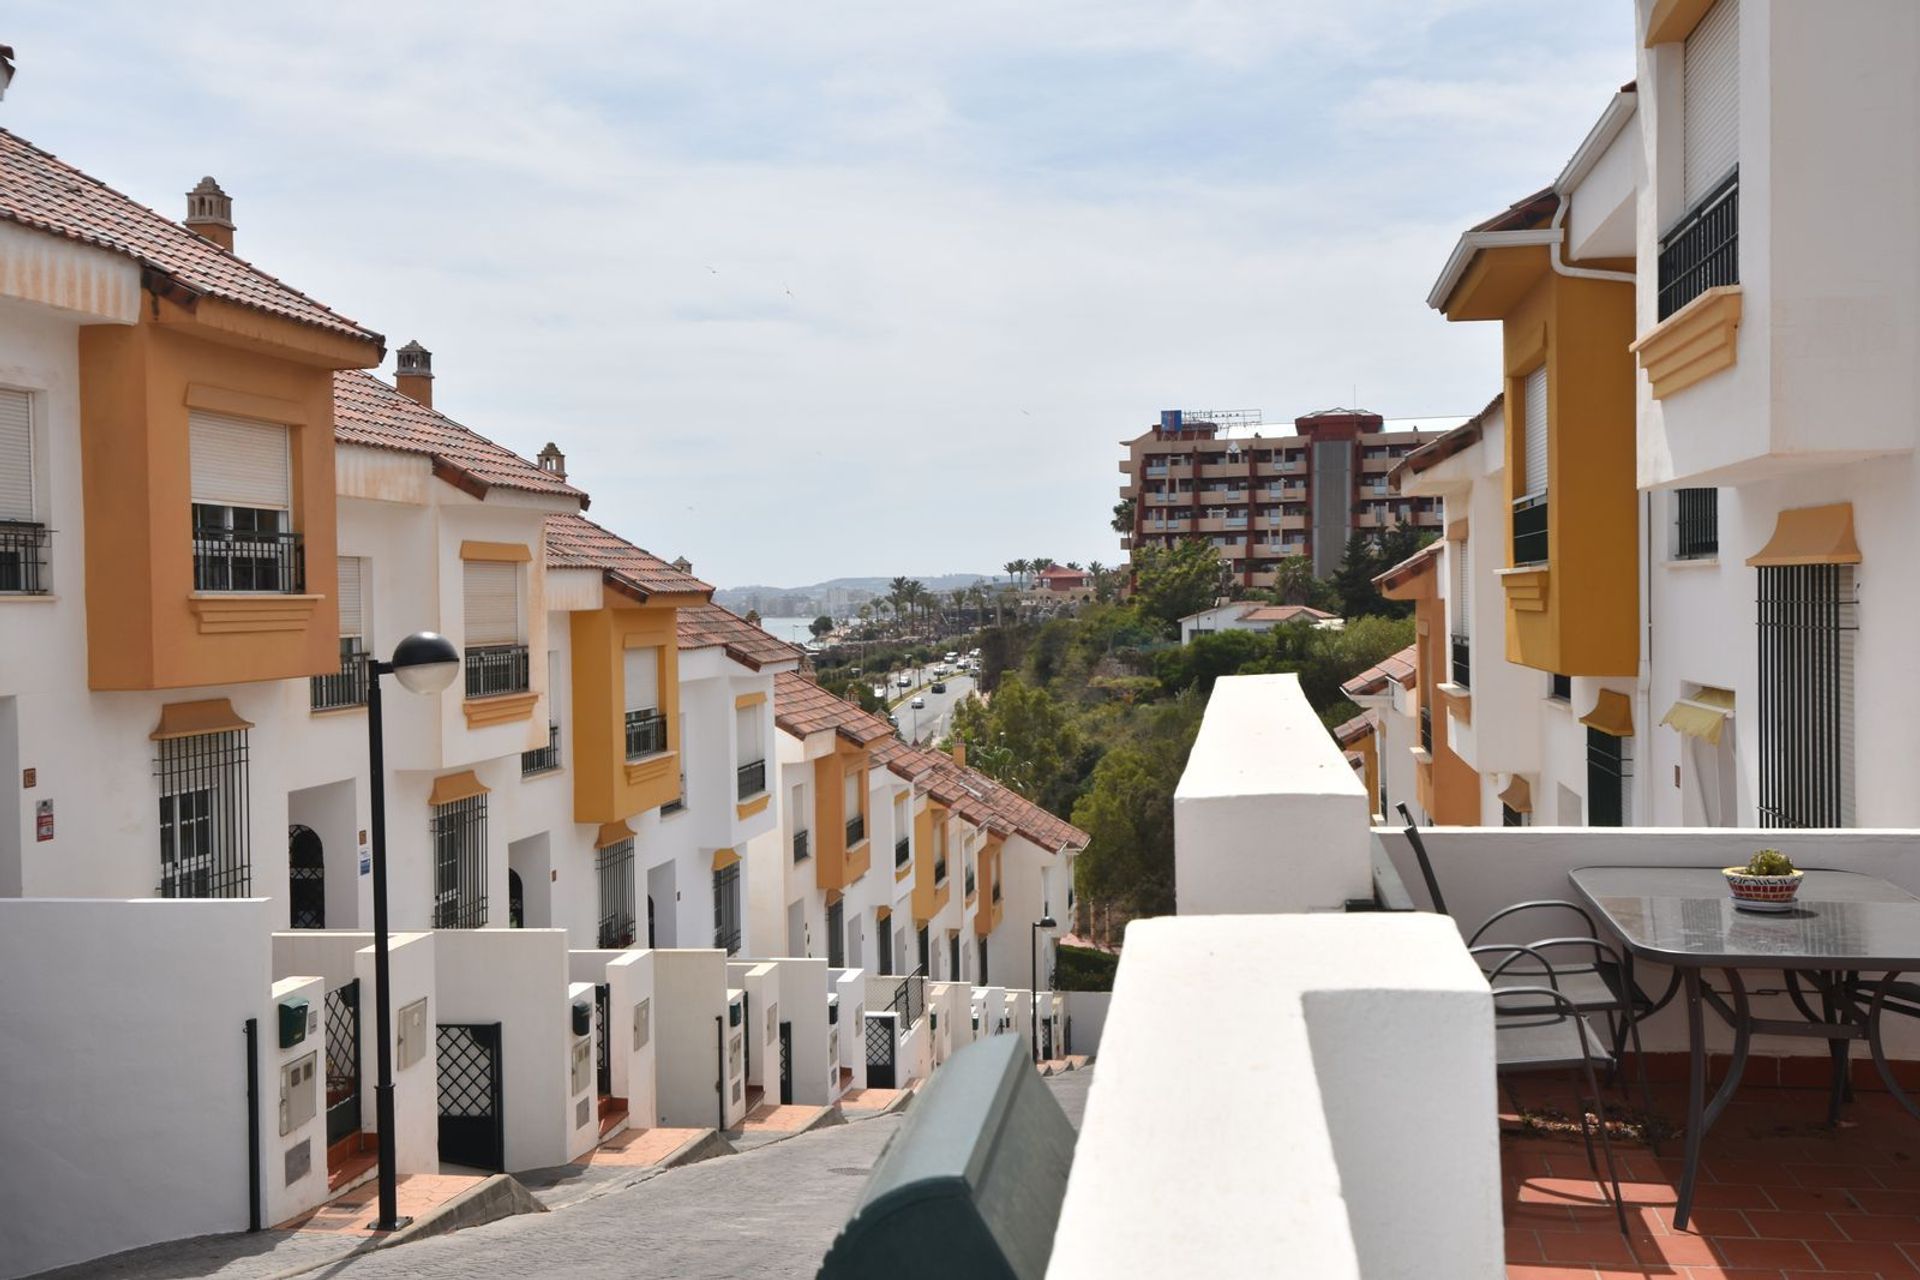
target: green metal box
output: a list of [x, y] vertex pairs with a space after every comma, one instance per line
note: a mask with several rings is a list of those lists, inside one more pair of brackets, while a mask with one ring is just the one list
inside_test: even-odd
[[278, 1002], [279, 1047], [283, 1049], [295, 1047], [305, 1041], [309, 1017], [310, 1003], [306, 998], [291, 997]]

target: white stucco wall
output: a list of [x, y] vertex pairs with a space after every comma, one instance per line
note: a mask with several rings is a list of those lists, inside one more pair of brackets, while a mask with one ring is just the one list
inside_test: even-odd
[[[1491, 1001], [1485, 984], [1448, 922], [1420, 916], [1167, 917], [1131, 925], [1047, 1274], [1054, 1280], [1123, 1275], [1267, 1275], [1281, 1258], [1291, 1273], [1319, 1277], [1484, 1277], [1501, 1274], [1503, 1251]], [[1166, 1032], [1170, 1024], [1231, 1027], [1235, 1059], [1252, 1066], [1256, 1108], [1239, 1089], [1192, 1090], [1192, 1043]]]
[[1218, 682], [1174, 798], [1176, 897], [1180, 914], [1338, 909], [1346, 900], [1372, 895], [1366, 838], [1368, 803], [1364, 787], [1308, 703], [1295, 675], [1227, 677]]
[[[439, 1173], [438, 1124], [438, 1089], [435, 932], [393, 933], [390, 938], [389, 969], [393, 1015], [393, 1043], [396, 1169], [401, 1173]], [[361, 1028], [362, 1126], [365, 1131], [378, 1131], [373, 1083], [377, 1078], [377, 1021], [373, 1011], [375, 983], [375, 955], [370, 945], [355, 952], [355, 969], [363, 994]], [[424, 1051], [413, 1064], [403, 1065], [399, 1054], [400, 1036], [399, 1013], [421, 999], [427, 1001]]]
[[[160, 902], [0, 899], [0, 1119], [8, 1156], [0, 1165], [0, 1275], [14, 1276], [180, 1236], [247, 1229], [248, 1128], [244, 1023], [259, 1019], [263, 1186], [279, 1163], [270, 933], [273, 904], [259, 899]], [[315, 1160], [324, 1169], [324, 1141]]]
[[656, 1042], [657, 1124], [678, 1127], [721, 1127], [719, 1101], [714, 1087], [721, 1074], [719, 1029], [726, 1019], [727, 963], [724, 952], [710, 949], [658, 949], [654, 951], [654, 1034]]

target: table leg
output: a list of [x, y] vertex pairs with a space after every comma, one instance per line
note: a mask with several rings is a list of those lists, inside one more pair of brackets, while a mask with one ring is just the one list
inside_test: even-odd
[[1683, 978], [1689, 1037], [1689, 1080], [1682, 1180], [1676, 1207], [1675, 1229], [1684, 1229], [1689, 1218], [1697, 1177], [1702, 1131], [1705, 1073], [1704, 1026], [1700, 970], [1690, 967], [1684, 970]]
[[1880, 1033], [1882, 1008], [1887, 989], [1899, 974], [1889, 972], [1883, 975], [1867, 1014], [1867, 1039], [1874, 1062], [1888, 1091], [1910, 1114], [1920, 1119], [1920, 1105], [1897, 1083], [1891, 1065], [1886, 1056]]
[[[1834, 1038], [1827, 1041], [1832, 1062], [1828, 1122], [1830, 1126], [1837, 1125], [1841, 1117], [1841, 1110], [1847, 1096], [1850, 1067], [1850, 1041], [1845, 1038]], [[1823, 987], [1822, 998], [1824, 1021], [1830, 1024], [1838, 1022], [1842, 1013], [1834, 992], [1841, 979], [1839, 974], [1828, 975]]]
[[1737, 970], [1727, 969], [1722, 971], [1734, 1000], [1734, 1015], [1730, 1022], [1734, 1037], [1733, 1050], [1726, 1077], [1705, 1111], [1702, 1120], [1703, 1133], [1713, 1125], [1730, 1101], [1740, 1082], [1749, 1053], [1751, 1037], [1750, 1007], [1743, 983]]

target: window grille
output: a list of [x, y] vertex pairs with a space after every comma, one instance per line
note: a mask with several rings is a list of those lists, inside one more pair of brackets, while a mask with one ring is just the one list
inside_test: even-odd
[[521, 769], [523, 777], [556, 770], [560, 767], [561, 759], [560, 728], [557, 723], [549, 722], [546, 746], [521, 753]]
[[732, 954], [738, 953], [741, 945], [741, 931], [739, 905], [739, 884], [740, 864], [736, 862], [713, 872], [714, 917], [715, 921], [714, 946]]
[[664, 715], [656, 709], [630, 710], [625, 713], [625, 729], [627, 760], [635, 760], [667, 750]]
[[845, 968], [845, 956], [844, 899], [827, 905], [826, 924], [829, 969]]
[[1617, 827], [1629, 825], [1629, 789], [1632, 762], [1631, 739], [1617, 736], [1589, 727], [1587, 734], [1588, 777], [1587, 824], [1593, 827]]
[[763, 759], [740, 765], [737, 770], [737, 800], [745, 801], [766, 791], [766, 761]]
[[332, 674], [310, 677], [310, 705], [313, 710], [330, 710], [364, 705], [367, 697], [368, 676], [367, 657], [362, 640], [356, 636], [342, 636], [339, 642], [340, 659], [338, 670]]
[[469, 645], [464, 652], [465, 694], [466, 698], [478, 698], [525, 692], [530, 688], [530, 658], [528, 646], [517, 645]]
[[1527, 825], [1527, 815], [1520, 812], [1503, 803], [1501, 807], [1501, 826], [1506, 827], [1523, 827]]
[[221, 898], [249, 896], [250, 888], [248, 741], [245, 729], [162, 740], [155, 768], [158, 779], [161, 871], [157, 892], [162, 898]]
[[1718, 490], [1714, 488], [1685, 488], [1674, 491], [1675, 519], [1675, 558], [1680, 560], [1710, 558], [1718, 555]]
[[287, 511], [194, 502], [192, 509], [192, 549], [194, 561], [194, 590], [204, 592], [296, 593], [304, 589], [304, 554], [300, 536], [286, 528]]
[[603, 948], [620, 948], [632, 945], [635, 939], [634, 884], [634, 843], [629, 837], [596, 851], [596, 868], [598, 873], [600, 910], [598, 944]]
[[1857, 626], [1854, 573], [1850, 565], [1760, 566], [1757, 625], [1759, 649], [1759, 815], [1762, 826], [1807, 828], [1846, 827], [1854, 824], [1854, 649]]
[[433, 807], [430, 824], [435, 870], [433, 928], [476, 928], [485, 926], [487, 915], [487, 796], [481, 794]]
[[1571, 701], [1571, 676], [1555, 673], [1549, 673], [1549, 698], [1565, 701]]

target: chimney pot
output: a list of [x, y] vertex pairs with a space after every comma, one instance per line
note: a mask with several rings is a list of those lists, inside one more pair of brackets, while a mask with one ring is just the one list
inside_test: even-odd
[[194, 188], [187, 193], [188, 211], [183, 225], [197, 234], [229, 251], [233, 250], [235, 225], [232, 220], [232, 201], [212, 176], [204, 176]]
[[396, 351], [396, 389], [430, 409], [433, 402], [432, 386], [433, 380], [431, 352], [415, 339]]
[[540, 468], [553, 474], [559, 479], [564, 481], [567, 477], [565, 456], [553, 441], [549, 441], [536, 456], [536, 462]]
[[686, 557], [682, 556], [676, 558], [672, 563], [673, 567], [681, 573], [691, 573], [692, 569], [692, 564]]

